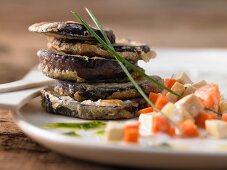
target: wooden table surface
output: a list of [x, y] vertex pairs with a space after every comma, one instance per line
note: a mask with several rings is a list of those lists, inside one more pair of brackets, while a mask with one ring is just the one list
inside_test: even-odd
[[[103, 1], [105, 0], [94, 1], [84, 0], [83, 2], [70, 0], [68, 2], [57, 0], [49, 0], [48, 2], [44, 0], [35, 1], [25, 0], [0, 0], [0, 83], [10, 82], [19, 79], [31, 68], [38, 63], [36, 52], [39, 48], [45, 48], [46, 44], [45, 37], [27, 32], [27, 27], [34, 22], [45, 21], [74, 20], [69, 11], [76, 10], [85, 15], [83, 9], [85, 6], [93, 9], [104, 25], [114, 30], [119, 37], [125, 37], [136, 40], [146, 42], [152, 46], [167, 47], [220, 48], [227, 48], [227, 1], [220, 1], [205, 0], [199, 1], [175, 0], [171, 1], [147, 0], [142, 1], [130, 0], [120, 1], [122, 0]], [[73, 159], [63, 156], [41, 146], [24, 135], [13, 122], [9, 111], [0, 109], [0, 170], [6, 170], [19, 169], [30, 170], [43, 169], [50, 170], [55, 169], [59, 170], [64, 168], [71, 169], [120, 169], [120, 167], [115, 167], [87, 162], [77, 159]]]

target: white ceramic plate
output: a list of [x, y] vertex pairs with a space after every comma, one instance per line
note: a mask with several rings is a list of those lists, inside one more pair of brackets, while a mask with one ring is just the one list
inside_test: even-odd
[[[109, 143], [104, 143], [102, 135], [95, 134], [95, 131], [77, 131], [82, 137], [72, 137], [63, 135], [63, 132], [67, 132], [67, 130], [58, 130], [48, 129], [44, 127], [47, 123], [62, 122], [79, 122], [84, 120], [54, 115], [44, 112], [40, 106], [40, 101], [36, 98], [27, 104], [21, 109], [13, 114], [15, 121], [22, 131], [34, 140], [47, 147], [63, 154], [82, 159], [92, 161], [108, 164], [123, 165], [137, 167], [179, 168], [222, 168], [227, 167], [227, 140], [203, 139], [171, 139], [161, 135], [159, 138], [143, 138], [139, 144]], [[164, 77], [169, 77], [174, 73], [181, 71], [187, 72], [194, 81], [204, 79], [210, 82], [216, 82], [220, 85], [222, 92], [226, 93], [227, 88], [224, 88], [227, 83], [227, 50], [212, 50], [168, 49], [157, 49], [158, 57], [153, 61], [149, 63], [140, 63], [141, 66], [144, 67], [147, 73], [160, 75]], [[162, 143], [168, 143], [168, 146], [163, 146]]]

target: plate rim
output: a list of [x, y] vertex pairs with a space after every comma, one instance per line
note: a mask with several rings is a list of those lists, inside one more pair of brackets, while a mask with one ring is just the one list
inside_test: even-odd
[[145, 153], [159, 154], [180, 155], [186, 155], [193, 156], [191, 155], [204, 156], [227, 156], [227, 151], [221, 152], [208, 151], [190, 150], [182, 150], [170, 149], [159, 147], [151, 147], [153, 146], [143, 147], [139, 146], [139, 148], [137, 144], [131, 144], [117, 145], [114, 143], [97, 143], [99, 142], [94, 143], [85, 141], [86, 142], [81, 143], [81, 140], [56, 133], [47, 130], [37, 126], [27, 121], [26, 120], [21, 113], [19, 109], [15, 111], [11, 111], [13, 118], [14, 122], [18, 125], [25, 134], [32, 138], [33, 138], [30, 133], [29, 131], [32, 131], [36, 133], [37, 137], [41, 137], [49, 141], [60, 142], [66, 144], [72, 144], [76, 146], [74, 147], [83, 147], [96, 149], [103, 150], [113, 150], [120, 152], [124, 151], [125, 152], [138, 152], [142, 153], [147, 152]]

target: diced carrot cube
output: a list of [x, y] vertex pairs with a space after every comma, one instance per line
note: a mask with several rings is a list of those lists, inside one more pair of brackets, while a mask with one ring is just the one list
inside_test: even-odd
[[[165, 86], [170, 89], [171, 89], [171, 88], [177, 80], [175, 79], [170, 78], [166, 78], [165, 80], [164, 78], [164, 86]], [[166, 95], [168, 91], [167, 90], [163, 90], [162, 94], [165, 95]]]
[[173, 137], [174, 136], [176, 135], [175, 130], [175, 128], [171, 127], [170, 128], [168, 131], [169, 136]]
[[175, 79], [170, 78], [166, 78], [165, 80], [164, 78], [164, 85], [169, 88], [171, 88], [177, 80]]
[[210, 112], [203, 112], [199, 113], [195, 119], [196, 124], [200, 127], [203, 128], [205, 128], [205, 124], [206, 120], [208, 120], [217, 119], [218, 117], [216, 113]]
[[205, 106], [211, 109], [215, 109], [220, 101], [221, 97], [219, 89], [217, 84], [207, 84], [203, 86], [195, 91], [195, 94], [201, 101]]
[[[169, 104], [169, 99], [168, 101], [167, 97], [163, 96], [165, 95], [160, 94], [157, 99], [155, 103], [156, 107], [161, 110], [168, 102]], [[156, 111], [155, 108], [154, 110]]]
[[222, 119], [223, 121], [227, 121], [227, 113], [222, 113]]
[[139, 114], [144, 114], [148, 113], [153, 112], [153, 107], [149, 107], [142, 109], [137, 112]]
[[181, 137], [193, 137], [191, 138], [199, 136], [199, 132], [197, 127], [193, 121], [191, 120], [187, 120], [179, 124], [179, 127], [181, 131]]
[[138, 143], [139, 135], [139, 131], [136, 129], [131, 128], [133, 129], [128, 128], [130, 129], [125, 129], [124, 134], [124, 141], [128, 143]]
[[152, 103], [155, 103], [157, 99], [160, 94], [155, 93], [151, 92], [150, 94], [149, 92], [149, 98]]
[[169, 121], [163, 116], [162, 115], [158, 115], [153, 118], [152, 131], [154, 133], [163, 133], [167, 134], [171, 136], [174, 136], [175, 134], [175, 130], [171, 125]]
[[130, 122], [126, 122], [124, 132], [124, 141], [128, 143], [137, 143], [139, 138], [139, 122], [135, 121], [128, 121]]

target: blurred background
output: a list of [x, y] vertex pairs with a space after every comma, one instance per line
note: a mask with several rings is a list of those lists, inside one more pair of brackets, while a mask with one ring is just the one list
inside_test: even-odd
[[176, 47], [199, 48], [227, 48], [227, 1], [223, 0], [133, 0], [53, 0], [0, 0], [0, 83], [12, 81], [20, 78], [33, 66], [39, 62], [35, 52], [40, 48], [46, 48], [46, 40], [44, 36], [28, 32], [27, 27], [35, 22], [48, 21], [59, 21], [74, 20], [70, 12], [71, 10], [80, 12], [87, 19], [84, 7], [92, 9], [104, 26], [112, 29], [118, 37], [123, 37], [147, 43], [152, 47]]

